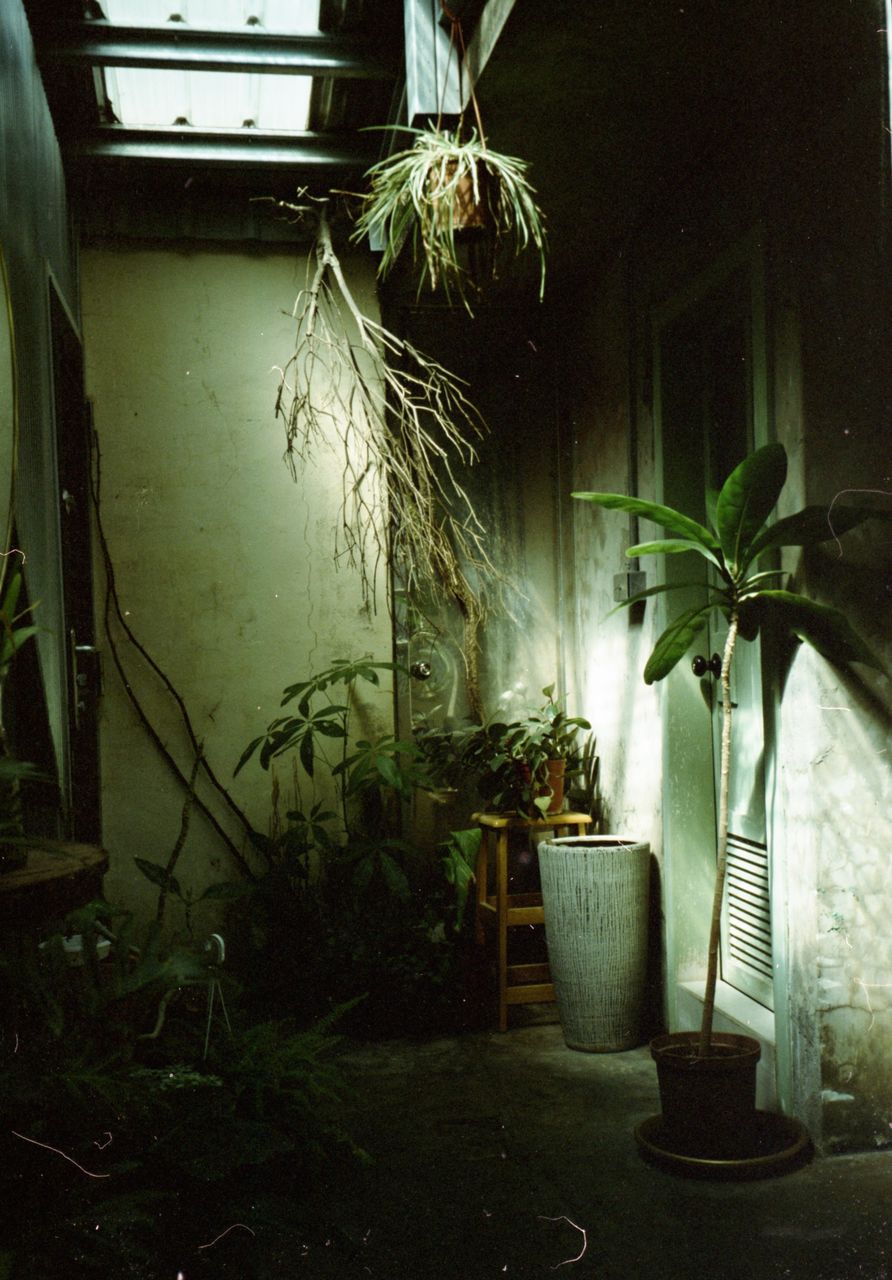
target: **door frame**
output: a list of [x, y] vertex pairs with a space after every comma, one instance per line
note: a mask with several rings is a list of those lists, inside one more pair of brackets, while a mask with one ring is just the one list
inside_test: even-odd
[[[701, 692], [685, 661], [661, 683], [663, 794], [662, 798], [665, 896], [666, 996], [669, 1025], [680, 1030], [697, 1025], [700, 1001], [697, 993], [705, 975], [706, 941], [712, 898], [716, 821], [713, 754], [710, 736], [698, 730], [704, 715]], [[771, 433], [771, 390], [765, 280], [764, 228], [759, 223], [649, 311], [649, 358], [652, 373], [655, 488], [656, 500], [674, 506], [685, 502], [663, 432], [664, 418], [661, 379], [661, 335], [670, 323], [731, 284], [736, 276], [745, 281], [751, 316], [752, 346], [753, 430], [755, 447], [768, 443]], [[765, 1057], [765, 1101], [774, 1101], [774, 1015], [751, 999], [720, 982], [716, 1012], [744, 1025], [771, 1050]], [[770, 789], [771, 719], [763, 680], [763, 712], [766, 740], [766, 786]], [[690, 565], [678, 564], [679, 558], [662, 557], [661, 573], [690, 578]], [[669, 621], [669, 608], [679, 604], [662, 597], [656, 607], [655, 625], [658, 633]], [[783, 944], [783, 931], [775, 922], [773, 944], [779, 950]], [[766, 796], [767, 839], [772, 844], [771, 813]]]
[[[91, 413], [85, 390], [85, 367], [82, 330], [66, 300], [50, 267], [46, 274], [46, 306], [54, 450], [54, 481], [59, 517], [59, 560], [64, 628], [66, 727], [63, 785], [66, 834], [74, 840], [101, 844], [101, 793], [99, 769], [98, 721], [101, 679], [95, 627], [91, 489]], [[73, 383], [71, 401], [59, 415], [61, 389], [57, 384], [60, 371]], [[74, 355], [67, 359], [57, 339], [57, 327], [65, 325], [65, 344]], [[72, 518], [66, 515], [65, 497], [70, 485], [76, 510]], [[76, 534], [78, 543], [73, 561], [70, 540]]]

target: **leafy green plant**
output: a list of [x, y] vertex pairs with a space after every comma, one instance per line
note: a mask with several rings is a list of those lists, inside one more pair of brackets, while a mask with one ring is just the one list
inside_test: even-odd
[[134, 856], [134, 862], [141, 873], [151, 883], [158, 887], [163, 898], [171, 896], [179, 901], [184, 911], [186, 931], [191, 939], [193, 935], [193, 913], [196, 906], [203, 902], [212, 901], [232, 901], [250, 891], [250, 886], [242, 882], [227, 881], [211, 882], [200, 894], [196, 894], [188, 887], [184, 889], [177, 877], [166, 868], [149, 860]]
[[680, 587], [703, 587], [703, 599], [672, 620], [657, 640], [643, 672], [648, 685], [665, 678], [679, 662], [714, 612], [723, 615], [729, 625], [721, 662], [722, 724], [716, 876], [708, 948], [707, 976], [699, 1045], [700, 1056], [709, 1054], [717, 979], [721, 916], [727, 852], [732, 717], [731, 672], [738, 637], [753, 641], [765, 626], [792, 635], [814, 647], [825, 659], [844, 669], [853, 661], [884, 670], [841, 611], [773, 584], [783, 573], [779, 569], [757, 570], [757, 561], [781, 546], [809, 547], [836, 538], [872, 517], [888, 517], [888, 513], [854, 506], [812, 506], [767, 524], [786, 481], [787, 459], [782, 445], [774, 443], [757, 450], [731, 472], [714, 501], [708, 497], [711, 523], [707, 526], [667, 506], [615, 493], [577, 492], [572, 497], [606, 508], [645, 517], [674, 536], [629, 547], [627, 556], [696, 554], [707, 561], [710, 571], [708, 582], [662, 583], [638, 593], [618, 607], [625, 607]]
[[441, 282], [448, 296], [453, 290], [469, 311], [469, 276], [460, 259], [458, 244], [469, 217], [491, 233], [497, 242], [506, 240], [516, 255], [533, 248], [538, 257], [540, 272], [540, 298], [544, 290], [546, 263], [546, 237], [544, 219], [527, 176], [528, 164], [522, 160], [493, 151], [487, 145], [480, 128], [466, 134], [461, 123], [455, 129], [391, 127], [409, 135], [412, 145], [382, 159], [365, 174], [370, 184], [352, 237], [359, 242], [367, 237], [384, 246], [378, 274], [384, 278], [393, 267], [407, 238], [416, 262], [420, 264], [419, 293], [427, 282], [434, 290]]
[[463, 926], [469, 890], [475, 879], [476, 861], [482, 839], [482, 828], [476, 827], [451, 832], [448, 838], [440, 846], [441, 859], [445, 877], [448, 883], [454, 886], [456, 897], [456, 912], [453, 928], [459, 932]]
[[545, 703], [509, 721], [492, 720], [482, 725], [473, 725], [450, 731], [416, 728], [416, 738], [438, 780], [447, 785], [459, 786], [470, 780], [476, 787], [487, 808], [500, 812], [517, 812], [524, 816], [546, 814], [553, 799], [553, 789], [549, 779], [549, 764], [554, 761], [566, 761], [566, 776], [573, 776], [581, 767], [586, 744], [580, 735], [591, 730], [591, 723], [583, 717], [568, 715], [555, 693], [555, 687], [553, 683], [542, 690]]
[[[271, 835], [254, 834], [270, 869], [246, 900], [241, 941], [246, 990], [261, 1017], [273, 1008], [283, 989], [305, 1018], [360, 993], [367, 998], [346, 1016], [350, 1027], [401, 1032], [417, 1027], [420, 1006], [432, 1023], [454, 1019], [458, 956], [476, 833], [457, 833], [454, 844], [438, 853], [421, 848], [402, 833], [403, 808], [419, 789], [434, 789], [434, 776], [420, 745], [385, 733], [353, 742], [352, 721], [359, 714], [358, 689], [378, 686], [381, 673], [399, 670], [392, 662], [337, 660], [320, 673], [285, 688], [282, 703], [289, 713], [275, 718], [242, 752], [237, 771], [254, 758], [267, 770], [288, 760], [295, 775], [295, 796], [282, 821], [274, 819]], [[327, 796], [317, 798], [315, 787], [336, 789], [336, 808], [326, 808]], [[282, 799], [278, 774], [274, 774], [274, 816]]]
[[[310, 856], [315, 848], [331, 859], [337, 855], [351, 868], [356, 889], [362, 892], [379, 883], [402, 898], [409, 894], [405, 863], [414, 850], [400, 835], [400, 802], [411, 799], [414, 789], [433, 785], [419, 745], [387, 734], [351, 742], [351, 722], [356, 684], [380, 685], [379, 671], [397, 671], [396, 663], [338, 659], [326, 670], [284, 689], [282, 707], [296, 702], [294, 713], [274, 719], [264, 733], [250, 742], [237, 763], [236, 774], [255, 754], [265, 770], [281, 756], [295, 752], [311, 784], [322, 770], [338, 789], [339, 815], [315, 802], [307, 812], [302, 808], [289, 810], [290, 833], [285, 837], [287, 851], [304, 879], [309, 873]], [[259, 836], [260, 843], [269, 851], [269, 842]]]
[[32, 612], [32, 606], [19, 607], [23, 582], [20, 568], [11, 573], [0, 602], [0, 869], [4, 867], [12, 869], [22, 864], [26, 858], [22, 813], [21, 782], [44, 780], [44, 775], [31, 763], [18, 760], [10, 754], [5, 731], [2, 724], [2, 694], [16, 655], [22, 647], [39, 629], [35, 624], [21, 622]]

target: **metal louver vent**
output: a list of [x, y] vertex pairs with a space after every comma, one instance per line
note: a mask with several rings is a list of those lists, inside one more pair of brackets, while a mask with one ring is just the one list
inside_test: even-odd
[[767, 847], [738, 835], [728, 833], [723, 975], [727, 981], [771, 1008], [773, 979], [771, 932], [769, 860]]

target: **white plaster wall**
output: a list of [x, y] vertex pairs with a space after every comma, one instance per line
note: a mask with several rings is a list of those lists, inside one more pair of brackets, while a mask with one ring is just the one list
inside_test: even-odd
[[[648, 841], [657, 855], [661, 846], [659, 690], [645, 685], [641, 676], [654, 639], [654, 610], [613, 612], [613, 576], [631, 567], [624, 550], [630, 544], [628, 518], [569, 498], [570, 491], [630, 492], [628, 433], [630, 429], [628, 361], [629, 319], [626, 313], [621, 271], [601, 281], [594, 306], [574, 313], [579, 328], [574, 343], [574, 360], [564, 371], [565, 425], [572, 460], [563, 496], [571, 547], [572, 582], [568, 582], [568, 598], [575, 614], [570, 682], [575, 691], [571, 704], [591, 720], [597, 737], [607, 829]], [[650, 423], [640, 423], [639, 494], [652, 492], [653, 480]]]
[[[294, 328], [289, 314], [305, 276], [304, 254], [101, 244], [85, 249], [82, 258], [83, 306], [88, 394], [92, 399], [102, 461], [102, 518], [126, 620], [183, 697], [210, 765], [259, 829], [268, 829], [271, 779], [253, 762], [234, 781], [231, 774], [243, 748], [277, 713], [282, 688], [341, 658], [368, 654], [387, 661], [391, 656], [390, 625], [381, 589], [377, 616], [364, 606], [357, 573], [333, 564], [333, 534], [340, 495], [338, 456], [321, 448], [293, 483], [283, 459], [284, 427], [273, 415], [278, 366], [288, 358]], [[168, 772], [133, 711], [105, 644], [101, 728], [104, 839], [112, 860], [105, 890], [112, 901], [141, 912], [151, 909], [156, 895], [134, 868], [132, 855], [165, 863], [179, 832], [183, 790]], [[172, 697], [114, 627], [128, 679], [184, 773], [189, 773], [193, 755]], [[177, 874], [198, 893], [211, 881], [235, 877], [231, 858], [205, 819], [195, 811]], [[357, 257], [346, 265], [364, 306], [375, 309], [370, 265]], [[391, 704], [385, 688], [363, 729], [391, 724]], [[204, 782], [199, 791], [220, 815], [226, 810]], [[238, 825], [223, 817], [225, 828], [238, 840]], [[102, 611], [103, 577], [99, 571], [97, 599]]]

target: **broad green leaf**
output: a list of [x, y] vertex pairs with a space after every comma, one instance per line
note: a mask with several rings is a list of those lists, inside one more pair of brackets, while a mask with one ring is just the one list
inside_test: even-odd
[[707, 487], [705, 494], [705, 501], [707, 516], [707, 521], [710, 528], [715, 529], [717, 525], [717, 521], [716, 512], [718, 496], [718, 491], [711, 487]]
[[659, 638], [649, 658], [644, 671], [644, 680], [648, 685], [665, 678], [686, 653], [694, 639], [704, 627], [712, 605], [705, 605], [687, 610], [670, 624]]
[[383, 851], [380, 855], [380, 865], [383, 877], [389, 889], [395, 896], [404, 901], [410, 897], [410, 889], [409, 882], [403, 870], [392, 856]]
[[314, 762], [315, 756], [313, 739], [311, 734], [307, 733], [302, 738], [300, 744], [299, 753], [300, 761], [309, 777], [313, 778], [314, 770]]
[[829, 506], [812, 505], [779, 520], [761, 532], [751, 545], [750, 558], [754, 558], [769, 548], [784, 546], [812, 546], [837, 538], [869, 519], [892, 520], [892, 511], [848, 506]]
[[38, 632], [41, 629], [35, 625], [28, 625], [30, 626], [16, 628], [12, 634], [14, 651], [18, 651], [25, 641]]
[[617, 494], [590, 492], [574, 492], [571, 496], [576, 499], [586, 501], [605, 508], [621, 510], [647, 518], [657, 525], [681, 536], [695, 541], [710, 549], [718, 549], [719, 544], [711, 532], [696, 521], [671, 508], [652, 502]]
[[140, 857], [134, 857], [134, 861], [142, 873], [148, 880], [166, 891], [173, 893], [178, 897], [182, 896], [180, 886], [176, 878], [163, 867]]
[[297, 696], [310, 686], [310, 682], [303, 681], [287, 687], [284, 691], [280, 705], [284, 705]]
[[335, 704], [332, 704], [320, 709], [313, 714], [312, 718], [315, 723], [321, 720], [327, 720], [348, 713], [349, 709], [346, 705]]
[[658, 584], [652, 587], [646, 588], [614, 606], [606, 616], [609, 617], [620, 610], [626, 608], [660, 594], [666, 593], [684, 588], [695, 588], [712, 590], [714, 604], [721, 607], [723, 600], [720, 593], [716, 593], [715, 589], [708, 588], [706, 583], [702, 579], [682, 582]]
[[253, 740], [244, 750], [234, 770], [233, 776], [237, 775], [242, 768], [252, 756], [258, 747], [265, 739], [265, 735], [261, 735]]
[[234, 900], [242, 897], [251, 891], [251, 886], [243, 882], [217, 882], [207, 886], [197, 901], [206, 900]]
[[835, 665], [845, 668], [852, 662], [857, 662], [885, 672], [885, 667], [853, 629], [847, 617], [839, 609], [819, 603], [797, 594], [781, 590], [765, 590], [760, 595], [760, 599], [770, 612], [785, 628], [810, 645], [826, 659]]
[[738, 599], [753, 598], [761, 592], [763, 583], [775, 578], [788, 576], [786, 570], [770, 570], [748, 576], [740, 586], [738, 592]]
[[11, 576], [0, 607], [0, 614], [11, 620], [14, 616], [22, 584], [22, 574], [17, 569]]
[[776, 504], [786, 478], [787, 463], [785, 450], [781, 444], [774, 443], [757, 450], [735, 468], [722, 486], [716, 505], [716, 524], [722, 550], [729, 567], [741, 567], [751, 559], [750, 546]]
[[397, 763], [392, 757], [385, 754], [380, 753], [375, 756], [376, 769], [386, 784], [398, 790], [405, 790], [405, 784]]
[[318, 732], [327, 737], [342, 739], [346, 737], [346, 731], [342, 723], [331, 723], [327, 721], [316, 721], [313, 726], [314, 731]]
[[693, 551], [715, 563], [719, 563], [712, 551], [700, 542], [688, 539], [673, 539], [637, 544], [628, 548], [625, 553], [628, 558], [654, 554], [678, 554]]

